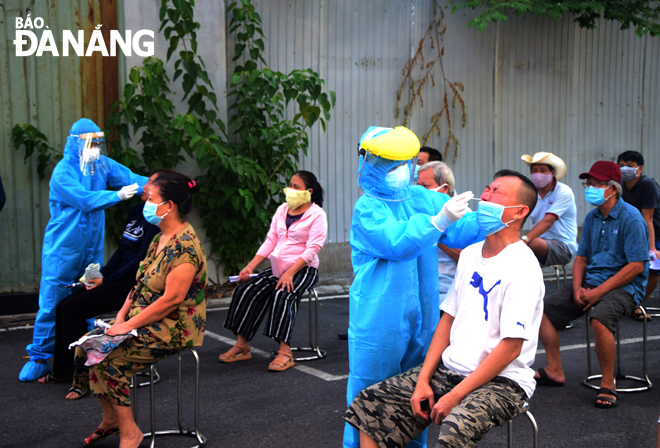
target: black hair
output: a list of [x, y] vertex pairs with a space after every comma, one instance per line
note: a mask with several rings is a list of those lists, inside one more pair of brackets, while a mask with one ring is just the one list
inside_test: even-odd
[[189, 213], [192, 207], [192, 195], [198, 192], [200, 188], [199, 185], [188, 177], [178, 172], [160, 172], [157, 178], [153, 181], [153, 185], [158, 187], [160, 195], [164, 201], [172, 201], [177, 205], [179, 216], [182, 220]]
[[502, 177], [516, 177], [522, 181], [522, 189], [517, 191], [517, 198], [522, 204], [528, 206], [529, 210], [528, 214], [522, 219], [522, 225], [524, 225], [527, 219], [533, 211], [537, 203], [538, 191], [533, 182], [526, 176], [514, 170], [505, 169], [499, 171], [494, 175], [494, 179]]
[[321, 207], [323, 206], [324, 196], [324, 191], [314, 174], [308, 171], [302, 170], [293, 173], [302, 179], [305, 185], [306, 189], [312, 189], [311, 201]]
[[160, 168], [151, 172], [150, 177], [156, 174], [178, 174], [177, 172], [169, 168]]
[[617, 159], [617, 163], [624, 162], [633, 162], [640, 166], [644, 166], [644, 159], [641, 153], [634, 151], [625, 151], [619, 155]]
[[420, 152], [425, 152], [429, 155], [428, 162], [437, 161], [443, 161], [443, 158], [441, 153], [436, 149], [429, 147], [422, 147], [421, 149], [420, 147]]
[[551, 171], [556, 171], [555, 167], [549, 164], [545, 163], [532, 163], [530, 166], [530, 172], [533, 165], [545, 165]]

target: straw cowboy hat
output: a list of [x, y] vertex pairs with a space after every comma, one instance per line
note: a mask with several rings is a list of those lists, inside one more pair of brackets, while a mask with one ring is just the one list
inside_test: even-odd
[[556, 179], [561, 179], [565, 175], [566, 171], [566, 166], [563, 160], [557, 156], [551, 153], [545, 152], [538, 152], [533, 155], [534, 156], [524, 155], [520, 158], [531, 167], [532, 164], [546, 164], [552, 166], [555, 170], [555, 175]]

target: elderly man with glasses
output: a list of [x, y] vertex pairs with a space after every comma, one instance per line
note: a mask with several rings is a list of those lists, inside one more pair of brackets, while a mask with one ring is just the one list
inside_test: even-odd
[[594, 403], [596, 407], [611, 408], [616, 406], [618, 397], [615, 390], [614, 373], [615, 347], [614, 333], [617, 321], [631, 312], [643, 300], [648, 274], [649, 257], [648, 229], [640, 213], [637, 209], [621, 200], [621, 170], [617, 164], [607, 161], [597, 161], [588, 172], [580, 174], [580, 179], [587, 179], [583, 184], [586, 201], [597, 207], [586, 216], [572, 273], [573, 283], [545, 298], [543, 319], [540, 330], [540, 338], [546, 352], [547, 366], [538, 370], [535, 375], [538, 385], [563, 386], [565, 378], [561, 363], [559, 331], [564, 330], [569, 322], [582, 316], [590, 309], [590, 321], [595, 338], [595, 348], [603, 376], [600, 389]]

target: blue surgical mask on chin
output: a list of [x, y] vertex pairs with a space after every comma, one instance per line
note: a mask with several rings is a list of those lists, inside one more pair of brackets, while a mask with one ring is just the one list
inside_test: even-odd
[[407, 162], [386, 173], [385, 182], [391, 190], [398, 191], [402, 190], [410, 184], [410, 172], [409, 167]]
[[480, 229], [484, 232], [485, 236], [489, 236], [498, 232], [506, 227], [515, 219], [505, 223], [502, 222], [501, 218], [505, 209], [519, 207], [521, 206], [510, 206], [506, 207], [502, 205], [484, 201], [480, 201], [478, 207], [477, 212], [477, 223]]
[[157, 207], [167, 202], [168, 201], [164, 201], [159, 204], [154, 203], [146, 200], [143, 210], [143, 215], [146, 220], [151, 224], [158, 226], [161, 222], [163, 218], [170, 212], [165, 213], [164, 215], [160, 217], [156, 215]]
[[605, 189], [598, 188], [596, 187], [590, 186], [585, 189], [585, 199], [591, 204], [595, 206], [600, 206], [612, 196], [611, 194], [606, 198], [604, 197]]

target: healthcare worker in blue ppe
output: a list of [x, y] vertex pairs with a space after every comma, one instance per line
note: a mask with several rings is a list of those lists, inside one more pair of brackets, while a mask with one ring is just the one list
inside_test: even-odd
[[[414, 133], [404, 127], [390, 128], [370, 127], [360, 140], [358, 184], [364, 193], [358, 200], [353, 211], [350, 240], [355, 278], [350, 289], [349, 346], [349, 376], [346, 399], [349, 404], [362, 389], [422, 363], [439, 318], [438, 259], [436, 243], [447, 228], [466, 213], [472, 193], [467, 192], [453, 198], [411, 184], [420, 144]], [[346, 423], [343, 442], [344, 447], [359, 447], [359, 432]], [[426, 431], [408, 446], [413, 447], [425, 447]]]
[[[90, 263], [103, 263], [104, 209], [132, 197], [147, 183], [148, 178], [134, 174], [127, 168], [103, 155], [104, 151], [104, 137], [99, 127], [91, 120], [83, 118], [73, 124], [64, 149], [63, 158], [55, 167], [50, 181], [49, 206], [51, 216], [45, 231], [42, 253], [42, 275], [39, 294], [39, 307], [33, 331], [33, 342], [26, 347], [30, 358], [18, 376], [20, 381], [33, 381], [49, 373], [50, 368], [46, 360], [53, 356], [55, 336], [55, 311], [57, 303], [69, 294], [66, 285], [78, 280]], [[107, 188], [120, 189], [113, 192]]]

